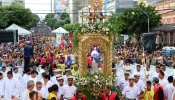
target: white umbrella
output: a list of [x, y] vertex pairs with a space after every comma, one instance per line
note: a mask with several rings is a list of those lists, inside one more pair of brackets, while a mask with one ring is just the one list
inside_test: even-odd
[[63, 28], [61, 27], [57, 28], [56, 30], [52, 31], [52, 33], [56, 33], [60, 34], [63, 33], [67, 34], [70, 33]]
[[12, 24], [12, 25], [5, 29], [6, 30], [18, 30], [18, 35], [30, 35], [31, 33], [31, 32], [15, 24]]

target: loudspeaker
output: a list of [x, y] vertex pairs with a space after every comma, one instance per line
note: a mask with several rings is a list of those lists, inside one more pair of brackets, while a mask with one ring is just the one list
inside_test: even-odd
[[147, 53], [151, 53], [155, 51], [156, 47], [156, 34], [152, 33], [150, 34], [145, 33], [147, 34], [143, 34], [142, 39], [142, 45], [144, 48], [144, 49]]
[[7, 42], [18, 42], [18, 32], [15, 30], [0, 30], [0, 43]]

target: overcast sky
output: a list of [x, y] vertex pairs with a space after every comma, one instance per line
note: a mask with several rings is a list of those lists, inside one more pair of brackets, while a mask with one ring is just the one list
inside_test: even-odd
[[[30, 8], [33, 14], [34, 13], [50, 13], [51, 11], [51, 0], [25, 0], [25, 6], [26, 8]], [[43, 19], [46, 14], [38, 14], [40, 17], [41, 18]]]

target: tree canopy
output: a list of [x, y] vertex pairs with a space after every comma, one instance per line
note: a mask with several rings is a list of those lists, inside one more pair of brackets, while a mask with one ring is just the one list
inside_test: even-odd
[[55, 15], [53, 14], [47, 14], [45, 17], [44, 21], [48, 23], [46, 24], [53, 29], [59, 28], [60, 27], [64, 27], [65, 24], [70, 24], [71, 23], [70, 20], [69, 14], [65, 12], [64, 12], [60, 14], [60, 20], [56, 20]]
[[115, 23], [117, 24], [112, 26], [116, 28], [117, 33], [122, 34], [127, 34], [127, 35], [135, 37], [138, 41], [139, 43], [140, 41], [140, 35], [143, 33], [147, 33], [148, 31], [148, 19], [147, 15], [142, 11], [145, 11], [149, 16], [149, 23], [150, 21], [149, 28], [151, 29], [160, 25], [161, 24], [160, 19], [161, 21], [161, 15], [159, 14], [158, 13], [155, 9], [155, 7], [150, 6], [150, 5], [146, 7], [145, 4], [141, 3], [139, 5], [135, 5], [135, 7], [133, 8], [129, 8], [124, 10], [117, 18], [117, 19], [114, 20], [114, 18], [110, 19], [109, 20], [110, 23], [115, 22], [117, 22]]
[[0, 6], [0, 28], [5, 28], [9, 26], [14, 23], [25, 28], [30, 28], [36, 26], [39, 20], [39, 19], [38, 15], [34, 14], [33, 15], [30, 9], [27, 9], [23, 6], [19, 4], [13, 4], [9, 6]]

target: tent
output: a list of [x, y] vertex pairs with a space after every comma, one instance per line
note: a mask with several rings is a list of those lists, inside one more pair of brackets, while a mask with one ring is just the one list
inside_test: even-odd
[[57, 28], [56, 30], [52, 31], [52, 33], [56, 33], [56, 41], [57, 45], [61, 44], [61, 38], [63, 34], [68, 34], [70, 33], [63, 28], [61, 27]]
[[67, 34], [70, 33], [63, 28], [61, 27], [60, 27], [55, 30], [51, 32], [53, 33], [57, 33], [55, 34], [59, 33], [57, 34], [63, 34], [63, 33]]
[[15, 24], [12, 24], [12, 25], [5, 29], [6, 30], [18, 30], [18, 35], [30, 35], [31, 33], [31, 32]]

